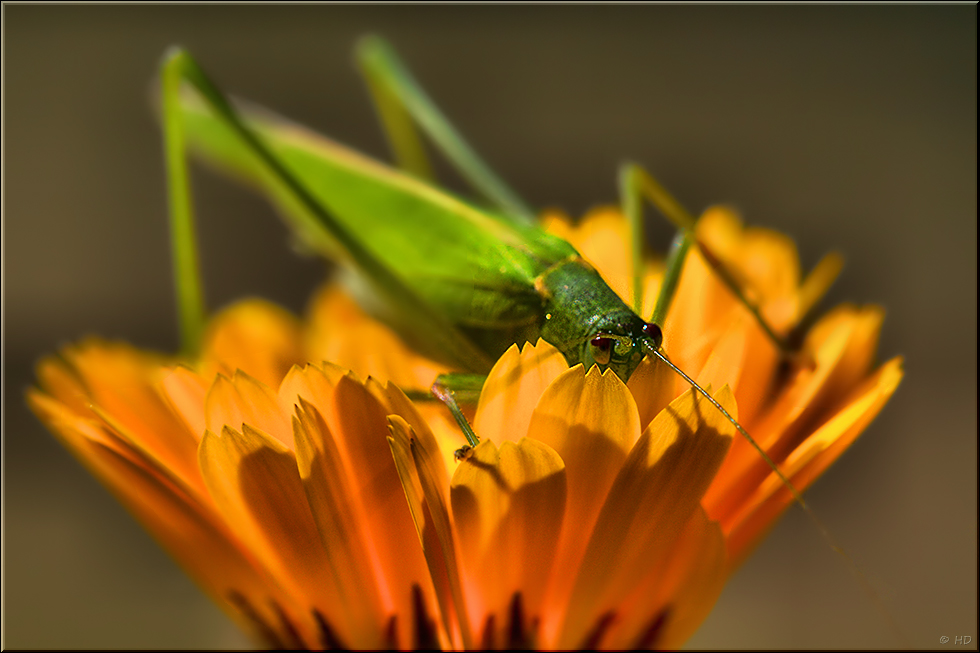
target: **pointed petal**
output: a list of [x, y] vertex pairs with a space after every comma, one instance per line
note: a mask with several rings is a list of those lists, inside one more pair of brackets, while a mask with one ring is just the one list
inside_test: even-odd
[[[603, 502], [632, 445], [639, 437], [639, 417], [634, 400], [626, 387], [613, 372], [601, 374], [595, 366], [586, 374], [581, 366], [577, 366], [560, 375], [545, 391], [531, 419], [527, 435], [544, 443], [556, 451], [565, 463], [567, 479], [567, 503], [561, 540], [555, 563], [557, 569], [576, 570], [587, 547], [583, 533], [591, 533]], [[547, 601], [552, 605], [565, 605], [574, 579], [574, 572], [553, 575]], [[545, 621], [543, 625], [545, 642], [551, 641], [558, 621]]]
[[[158, 384], [164, 375], [162, 365], [164, 358], [151, 355], [124, 344], [106, 343], [94, 339], [64, 350], [64, 357], [80, 380], [87, 398], [87, 407], [83, 414], [90, 416], [95, 412], [112, 423], [118, 435], [128, 440], [131, 446], [157, 461], [161, 467], [172, 470], [187, 483], [199, 485], [200, 479], [196, 467], [196, 440], [173, 412], [158, 390]], [[78, 398], [76, 394], [70, 401], [77, 406]]]
[[695, 377], [702, 387], [721, 387], [727, 384], [734, 391], [743, 425], [751, 422], [767, 397], [780, 360], [780, 350], [758, 325], [757, 321], [746, 312], [733, 319], [714, 345], [705, 365]]
[[560, 374], [569, 368], [561, 353], [551, 345], [539, 339], [536, 344], [526, 343], [521, 351], [516, 345], [510, 347], [494, 366], [487, 378], [481, 393], [473, 426], [479, 438], [501, 442], [508, 440], [516, 442], [527, 434], [532, 414], [542, 393]]
[[[415, 438], [426, 451], [433, 452], [431, 463], [435, 481], [438, 487], [448, 488], [449, 484], [446, 461], [444, 457], [437, 455], [443, 448], [430, 426], [431, 418], [423, 417], [419, 410], [397, 386], [392, 383], [381, 384], [372, 378], [368, 378], [365, 386], [381, 404], [385, 413], [389, 415], [397, 415], [403, 418], [411, 427]], [[455, 462], [451, 452], [458, 448], [454, 443], [446, 447], [449, 451], [449, 459]], [[436, 402], [423, 402], [431, 405]], [[457, 438], [463, 437], [459, 434]]]
[[300, 397], [316, 407], [336, 443], [339, 456], [350, 480], [350, 500], [361, 517], [366, 539], [370, 544], [384, 608], [392, 614], [411, 615], [413, 610], [412, 587], [417, 585], [426, 597], [432, 598], [431, 582], [423, 553], [417, 545], [410, 513], [405, 510], [404, 493], [388, 442], [387, 410], [373, 391], [374, 384], [363, 385], [352, 373], [342, 374], [336, 366], [325, 364], [321, 367], [312, 365], [291, 370], [280, 388], [280, 405], [288, 406], [297, 403]]
[[796, 295], [800, 282], [800, 267], [798, 255], [794, 241], [785, 235], [763, 228], [746, 228], [736, 256], [732, 259], [740, 279], [749, 292], [750, 299], [762, 307], [763, 313], [777, 331], [781, 331], [792, 323], [797, 317], [797, 306]]
[[205, 335], [201, 356], [202, 360], [211, 364], [215, 371], [232, 378], [237, 370], [245, 370], [254, 378], [270, 387], [276, 387], [292, 365], [305, 362], [300, 339], [301, 327], [296, 318], [287, 311], [269, 302], [255, 299], [237, 303], [213, 317]]
[[635, 401], [626, 387], [615, 374], [609, 371], [602, 373], [595, 366], [586, 373], [580, 365], [563, 373], [546, 389], [532, 415], [527, 435], [547, 444], [559, 454], [568, 468], [570, 501], [586, 503], [602, 500], [602, 496], [623, 462], [630, 448], [639, 436], [639, 419]]
[[315, 607], [324, 615], [342, 615], [332, 623], [341, 629], [340, 637], [352, 642], [354, 633], [346, 629], [348, 608], [337, 594], [338, 582], [331, 572], [306, 496], [292, 452], [276, 439], [246, 424], [240, 433], [225, 425], [220, 436], [208, 430], [201, 442], [199, 455], [202, 474], [215, 504], [230, 527], [249, 543], [254, 553], [273, 574], [284, 591], [300, 605], [306, 607], [299, 623], [294, 625], [305, 634], [308, 641], [317, 642], [319, 629], [312, 612]]
[[315, 406], [326, 406], [332, 404], [335, 389], [340, 380], [348, 372], [338, 366], [328, 363], [320, 365], [293, 366], [286, 375], [279, 386], [278, 399], [282, 411], [287, 414], [292, 415], [303, 399]]
[[449, 488], [437, 485], [434, 470], [436, 458], [416, 441], [412, 427], [400, 416], [394, 415], [388, 419], [391, 435], [388, 439], [392, 454], [431, 576], [442, 617], [443, 627], [453, 647], [471, 647], [472, 639], [457, 560], [456, 546], [445, 497]]
[[798, 315], [801, 319], [822, 299], [839, 274], [844, 264], [843, 258], [838, 252], [830, 252], [823, 257], [811, 271], [802, 283], [798, 293]]
[[208, 382], [196, 373], [185, 366], [177, 366], [161, 381], [163, 393], [175, 413], [181, 417], [191, 434], [199, 441], [207, 427], [205, 411], [205, 404], [209, 386]]
[[[138, 453], [120, 446], [121, 441], [110, 436], [94, 421], [79, 417], [66, 407], [39, 392], [33, 390], [28, 393], [28, 401], [34, 411], [76, 458], [113, 493], [116, 497], [202, 587], [209, 595], [248, 629], [254, 628], [256, 618], [266, 623], [276, 623], [277, 615], [270, 611], [270, 600], [289, 608], [286, 598], [279, 592], [265, 568], [251, 556], [248, 549], [210, 508], [200, 502], [177, 483], [147, 466]], [[258, 611], [251, 615], [242, 615], [236, 596], [245, 597]]]
[[[882, 318], [880, 310], [875, 308], [859, 309], [844, 306], [826, 316], [810, 333], [804, 351], [812, 352], [812, 366], [800, 366], [775, 401], [751, 426], [751, 433], [777, 464], [821, 421], [830, 409], [846, 395], [866, 372], [871, 359]], [[751, 444], [741, 438], [737, 438], [716, 480], [709, 491], [704, 504], [711, 518], [721, 521], [724, 530], [731, 515], [772, 471]]]
[[329, 564], [337, 581], [338, 598], [349, 607], [349, 628], [354, 638], [345, 641], [360, 646], [379, 647], [383, 645], [381, 624], [390, 616], [383, 611], [378, 592], [380, 566], [375, 548], [362, 531], [361, 522], [355, 508], [350, 501], [352, 494], [348, 475], [333, 437], [316, 408], [301, 399], [302, 403], [293, 419], [298, 469]]
[[658, 358], [651, 356], [645, 356], [626, 384], [635, 399], [638, 408], [640, 431], [645, 430], [657, 415], [671, 403], [680, 393], [678, 389], [683, 381], [677, 374]]
[[[749, 301], [756, 305], [776, 332], [783, 332], [794, 323], [798, 312], [797, 290], [799, 281], [798, 257], [792, 241], [777, 233], [762, 229], [743, 229], [738, 215], [728, 207], [711, 207], [698, 219], [697, 240], [720, 261], [742, 289]], [[754, 319], [698, 251], [687, 257], [678, 290], [664, 327], [665, 347], [676, 364], [689, 373], [703, 368], [714, 345], [732, 319], [743, 318]]]
[[719, 279], [697, 251], [691, 250], [687, 256], [676, 292], [662, 327], [664, 336], [663, 346], [674, 363], [686, 371], [701, 370], [713, 346], [722, 333], [735, 304], [730, 292]]
[[208, 392], [205, 402], [206, 428], [213, 433], [221, 433], [225, 425], [239, 431], [247, 424], [273, 436], [289, 449], [295, 448], [291, 422], [280, 404], [277, 395], [270, 387], [247, 374], [238, 370], [231, 379], [220, 374], [215, 380]]
[[371, 376], [382, 381], [390, 381], [404, 388], [428, 390], [438, 375], [449, 371], [446, 367], [419, 355], [405, 344], [397, 334], [388, 327], [371, 318], [336, 284], [326, 284], [310, 303], [308, 325], [304, 339], [309, 358], [313, 362], [330, 361], [354, 372], [362, 378]]
[[[637, 587], [639, 579], [634, 570], [657, 564], [671, 553], [675, 543], [718, 469], [731, 442], [734, 427], [721, 413], [692, 389], [676, 400], [656, 418], [634, 447], [611, 489], [594, 528], [572, 593], [559, 647], [575, 646], [585, 637], [588, 628], [604, 614], [615, 611], [620, 601]], [[735, 407], [731, 392], [726, 386], [715, 397], [734, 417]]]
[[785, 235], [764, 228], [743, 228], [740, 217], [730, 207], [716, 206], [705, 211], [698, 221], [697, 236], [726, 267], [747, 294], [750, 301], [761, 307], [765, 316], [777, 331], [787, 328], [797, 316], [797, 302], [796, 295], [800, 280], [800, 265], [795, 243]]
[[35, 370], [39, 387], [78, 415], [85, 415], [89, 414], [91, 400], [78, 374], [63, 360], [56, 356], [46, 356], [36, 365]]
[[534, 620], [543, 610], [544, 590], [552, 569], [566, 504], [566, 482], [564, 464], [554, 450], [538, 441], [523, 437], [518, 443], [504, 442], [499, 449], [490, 441], [484, 441], [456, 468], [451, 487], [452, 509], [468, 584], [477, 591], [467, 597], [472, 623], [483, 624], [492, 614], [499, 629], [495, 641], [507, 641], [502, 630], [507, 628], [507, 610], [514, 594], [519, 592], [525, 612]]
[[[901, 358], [896, 358], [885, 364], [855, 392], [842, 409], [803, 442], [781, 465], [782, 471], [801, 493], [840, 456], [867, 427], [895, 391], [903, 375]], [[741, 563], [792, 501], [789, 491], [773, 472], [743, 504], [740, 511], [725, 523], [725, 529], [728, 535], [729, 556], [733, 567]]]

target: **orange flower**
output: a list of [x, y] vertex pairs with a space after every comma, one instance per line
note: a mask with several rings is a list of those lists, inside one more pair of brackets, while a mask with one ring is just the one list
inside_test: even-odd
[[[440, 404], [408, 401], [398, 388], [424, 390], [443, 368], [410, 352], [390, 330], [366, 317], [345, 297], [329, 287], [315, 299], [306, 324], [261, 301], [243, 302], [213, 319], [200, 357], [181, 366], [175, 360], [91, 339], [39, 364], [40, 389], [28, 392], [31, 406], [73, 452], [105, 482], [218, 602], [272, 645], [313, 647], [574, 648], [675, 647], [684, 642], [710, 610], [726, 579], [792, 499], [786, 487], [718, 411], [663, 365], [646, 359], [625, 385], [615, 374], [569, 366], [554, 347], [544, 342], [511, 348], [492, 369], [471, 422], [482, 441], [459, 463], [452, 456], [463, 440]], [[795, 366], [781, 372], [779, 351], [699, 255], [690, 256], [664, 329], [664, 348], [676, 363], [705, 387], [748, 429], [798, 489], [804, 489], [848, 446], [880, 409], [902, 377], [898, 358], [871, 372], [881, 310], [841, 307], [822, 319], [807, 335]], [[699, 220], [698, 237], [725, 264], [774, 328], [786, 332], [805, 315], [827, 285], [821, 271], [801, 283], [793, 244], [769, 231], [744, 230], [730, 212], [714, 208]], [[558, 216], [549, 216], [549, 227], [575, 244], [622, 295], [627, 289], [625, 224], [617, 212], [603, 209], [574, 229]], [[650, 314], [663, 269], [651, 260], [644, 274], [644, 314]]]
[[[359, 378], [334, 364], [304, 364], [338, 342], [319, 338], [347, 324], [347, 347], [336, 355], [351, 369], [379, 369], [411, 388], [419, 374], [430, 380], [441, 369], [406, 350], [387, 329], [366, 319], [344, 295], [327, 288], [315, 299], [310, 320], [304, 325], [283, 310], [260, 300], [243, 301], [220, 314], [210, 323], [200, 358], [186, 364], [122, 344], [89, 339], [39, 363], [40, 390], [29, 390], [28, 403], [56, 435], [129, 509], [225, 609], [270, 646], [316, 648], [344, 645], [372, 648], [438, 645], [429, 610], [436, 607], [434, 592], [386, 439], [388, 414], [398, 413], [424, 433], [426, 427], [409, 401], [392, 385]], [[371, 348], [384, 342], [388, 358], [380, 361], [370, 347], [356, 347], [356, 338], [367, 335]]]

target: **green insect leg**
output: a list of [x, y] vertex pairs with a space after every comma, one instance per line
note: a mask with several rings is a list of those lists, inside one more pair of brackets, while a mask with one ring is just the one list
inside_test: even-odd
[[[244, 121], [233, 106], [186, 51], [174, 48], [165, 58], [162, 76], [171, 81], [164, 85], [164, 105], [193, 104], [193, 100], [201, 100], [217, 121], [239, 141], [252, 165], [257, 165], [273, 186], [298, 208], [294, 215], [299, 230], [323, 234], [344, 253], [345, 262], [359, 273], [359, 278], [374, 295], [396, 315], [411, 316], [410, 323], [415, 333], [437, 334], [440, 349], [463, 369], [489, 369], [493, 362], [465, 336], [455, 326], [447, 317], [427, 302], [369, 250], [364, 241], [331, 214], [303, 182]], [[176, 156], [182, 156], [183, 138], [177, 138], [173, 147]], [[180, 88], [181, 83], [188, 84], [199, 97], [193, 99]]]
[[[638, 164], [628, 163], [620, 171], [620, 185], [623, 209], [634, 233], [633, 254], [634, 288], [640, 288], [642, 233], [642, 198], [646, 198], [678, 229], [679, 233], [668, 261], [668, 268], [652, 320], [656, 324], [662, 324], [675, 293], [686, 253], [691, 245], [696, 245], [704, 259], [738, 300], [752, 315], [771, 341], [780, 349], [784, 356], [792, 353], [786, 337], [777, 333], [762, 315], [757, 305], [750, 301], [732, 274], [717, 257], [702, 243], [695, 238], [696, 218], [689, 212], [654, 178]], [[634, 297], [634, 306], [641, 300]]]
[[450, 411], [466, 437], [467, 445], [455, 452], [457, 460], [462, 458], [470, 448], [477, 446], [479, 440], [460, 407], [458, 403], [476, 403], [486, 379], [485, 375], [454, 373], [440, 375], [436, 380], [431, 389], [432, 395], [444, 403]]
[[180, 67], [173, 57], [166, 57], [161, 76], [161, 84], [164, 144], [168, 184], [169, 216], [174, 275], [181, 349], [185, 355], [193, 355], [198, 351], [206, 319], [203, 286], [201, 279], [200, 266], [182, 119], [179, 101], [179, 91], [182, 79]]
[[356, 45], [356, 59], [366, 79], [396, 159], [401, 168], [423, 179], [432, 180], [432, 173], [422, 143], [414, 126], [413, 120], [478, 193], [516, 222], [522, 224], [535, 224], [535, 213], [479, 156], [428, 96], [401, 61], [391, 46], [379, 36], [367, 36]]
[[397, 95], [397, 87], [390, 83], [390, 66], [385, 66], [386, 58], [385, 45], [374, 43], [370, 37], [360, 42], [357, 48], [357, 61], [360, 66], [376, 109], [398, 167], [406, 172], [431, 183], [435, 183], [435, 177], [421, 138], [404, 101]]
[[[653, 324], [662, 325], [677, 289], [685, 259], [692, 245], [697, 245], [703, 254], [706, 249], [696, 241], [694, 230], [697, 220], [648, 173], [636, 164], [627, 164], [621, 171], [620, 178], [624, 212], [637, 232], [641, 223], [640, 200], [644, 196], [679, 229], [668, 257], [667, 268], [652, 320]], [[735, 418], [712, 396], [692, 378], [672, 362], [663, 350], [648, 343], [647, 352], [678, 374], [699, 394], [714, 406], [752, 446], [790, 492], [795, 502], [800, 505], [835, 550], [839, 550], [829, 531], [820, 521], [797, 489], [759, 444]], [[709, 253], [705, 257], [722, 278], [743, 304], [751, 311], [767, 334], [786, 352], [784, 341], [776, 335], [763, 319], [756, 308], [750, 304], [725, 268]], [[639, 260], [638, 245], [634, 244], [634, 262]]]

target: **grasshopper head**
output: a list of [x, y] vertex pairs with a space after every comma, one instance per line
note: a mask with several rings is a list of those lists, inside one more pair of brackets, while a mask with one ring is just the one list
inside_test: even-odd
[[602, 369], [611, 368], [623, 381], [627, 381], [642, 359], [645, 354], [658, 350], [663, 340], [662, 331], [658, 325], [644, 322], [638, 318], [625, 325], [616, 325], [612, 328], [599, 331], [589, 339], [582, 361], [588, 369], [594, 362]]

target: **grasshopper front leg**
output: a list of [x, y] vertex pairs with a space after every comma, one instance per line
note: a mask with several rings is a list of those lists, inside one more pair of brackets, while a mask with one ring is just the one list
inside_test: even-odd
[[470, 450], [479, 444], [479, 440], [459, 406], [459, 402], [468, 403], [476, 403], [487, 377], [483, 375], [473, 374], [454, 373], [440, 375], [436, 380], [431, 389], [432, 395], [444, 403], [452, 414], [467, 440], [467, 444], [454, 452], [454, 456], [457, 461], [464, 459]]
[[[763, 316], [758, 306], [747, 298], [741, 286], [730, 271], [705, 243], [697, 240], [695, 233], [697, 219], [652, 176], [638, 164], [628, 163], [622, 166], [619, 177], [622, 209], [630, 225], [632, 237], [631, 247], [633, 302], [634, 310], [640, 312], [641, 305], [642, 244], [644, 240], [642, 230], [642, 199], [645, 198], [679, 230], [668, 264], [668, 270], [651, 322], [662, 325], [676, 290], [684, 260], [690, 246], [695, 245], [705, 260], [735, 297], [751, 314], [767, 336], [777, 347], [784, 357], [791, 357], [797, 348], [794, 337], [778, 334]], [[808, 316], [817, 302], [839, 273], [842, 263], [839, 255], [832, 253], [824, 257], [808, 276], [801, 290], [801, 315]]]

